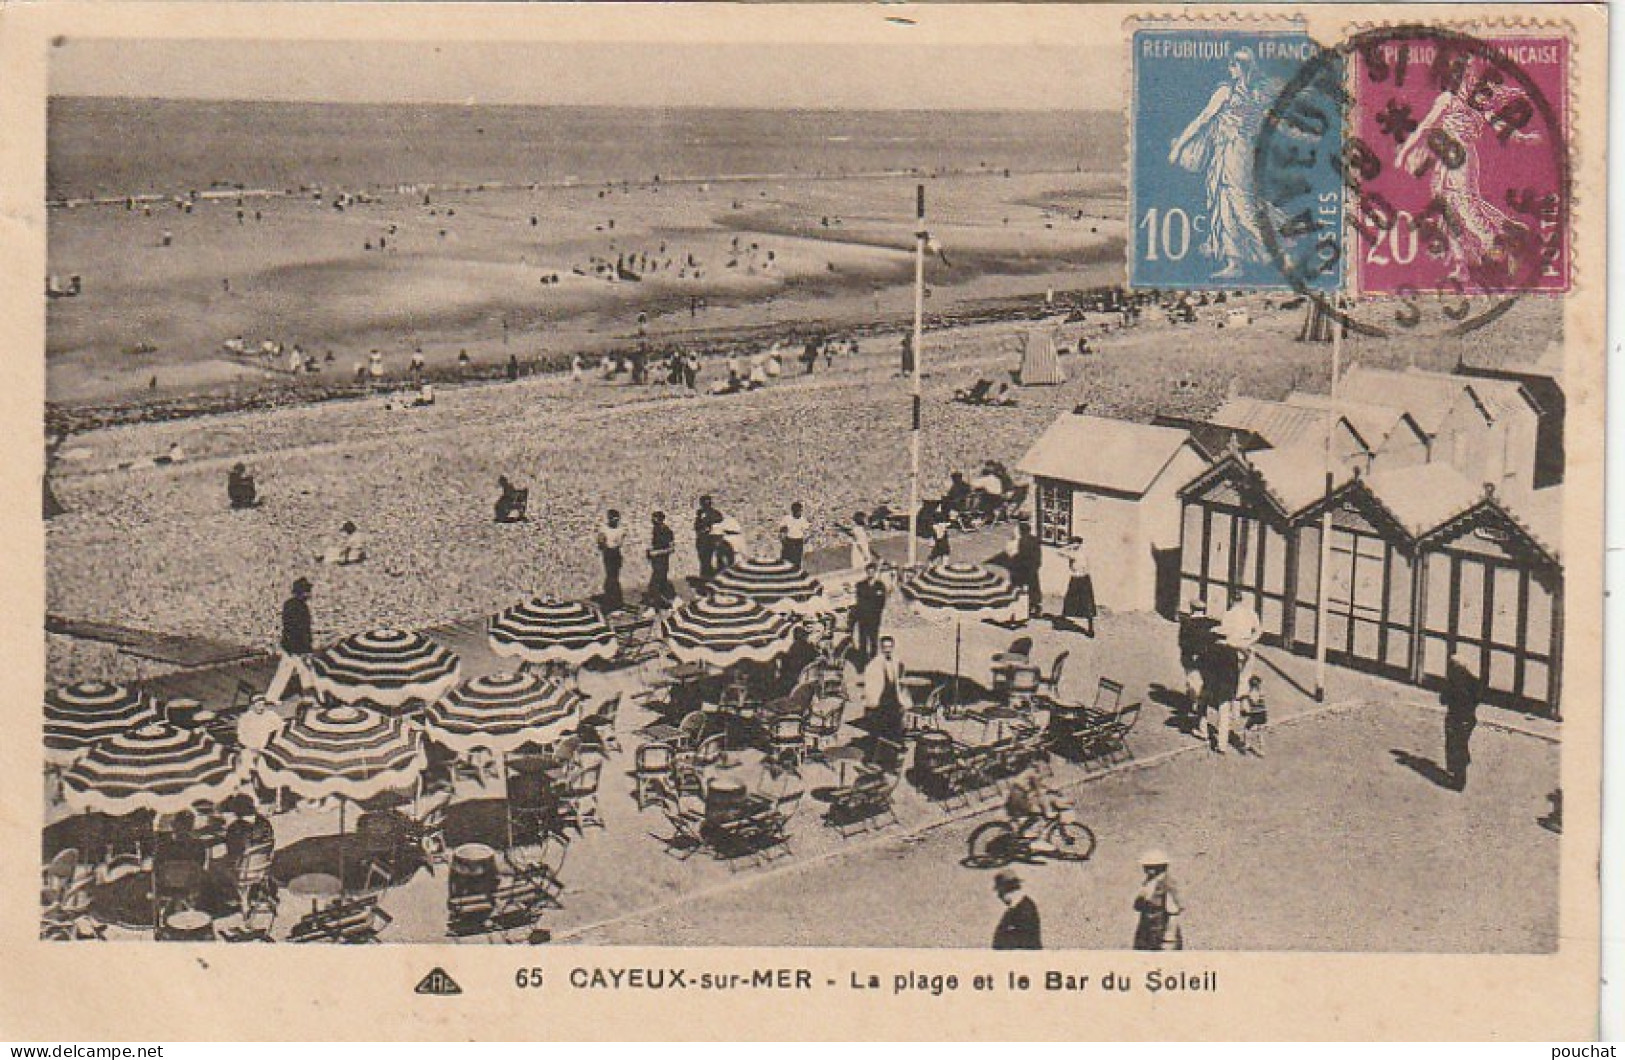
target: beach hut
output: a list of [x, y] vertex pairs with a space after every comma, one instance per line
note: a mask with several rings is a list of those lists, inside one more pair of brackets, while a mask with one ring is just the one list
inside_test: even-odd
[[1018, 376], [1018, 384], [1022, 386], [1059, 385], [1065, 382], [1065, 376], [1059, 362], [1059, 357], [1053, 335], [1042, 331], [1030, 331], [1025, 334], [1023, 354]]
[[1260, 616], [1265, 642], [1280, 643], [1287, 637], [1291, 622], [1289, 572], [1293, 570], [1292, 516], [1324, 494], [1324, 471], [1319, 466], [1269, 450], [1245, 454], [1235, 448], [1181, 489], [1182, 517], [1180, 560], [1180, 598], [1184, 604], [1203, 599], [1212, 613], [1222, 612], [1235, 592], [1242, 595]]
[[1069, 578], [1068, 564], [1060, 552], [1074, 534], [1085, 541], [1099, 604], [1112, 609], [1172, 611], [1177, 593], [1180, 512], [1179, 489], [1198, 475], [1208, 464], [1184, 430], [1072, 413], [1055, 421], [1021, 459], [1018, 469], [1034, 477], [1036, 532], [1045, 549], [1041, 577], [1046, 593], [1063, 593]]

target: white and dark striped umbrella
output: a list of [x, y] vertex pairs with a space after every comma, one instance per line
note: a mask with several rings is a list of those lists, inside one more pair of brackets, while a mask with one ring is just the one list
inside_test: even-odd
[[256, 763], [259, 778], [267, 787], [288, 789], [301, 798], [318, 799], [333, 796], [360, 801], [413, 784], [427, 763], [419, 733], [401, 719], [352, 705], [337, 705], [313, 709], [284, 727], [268, 743]]
[[63, 776], [63, 801], [74, 811], [124, 815], [141, 809], [170, 814], [200, 801], [218, 803], [238, 789], [241, 780], [228, 749], [201, 733], [154, 720], [94, 744]]
[[724, 669], [745, 661], [766, 663], [773, 660], [790, 646], [796, 622], [788, 615], [768, 610], [759, 604], [733, 593], [715, 592], [678, 607], [665, 619], [663, 636], [674, 657], [683, 662], [699, 662]]
[[491, 619], [488, 626], [488, 638], [492, 651], [497, 655], [536, 664], [559, 663], [580, 666], [592, 660], [609, 661], [615, 657], [618, 647], [615, 635], [597, 609], [585, 602], [563, 601], [548, 597], [536, 599], [508, 608]]
[[84, 681], [49, 690], [45, 697], [44, 740], [47, 760], [58, 763], [70, 762], [91, 745], [137, 726], [159, 720], [155, 704], [146, 694], [115, 683], [100, 681]]
[[471, 679], [428, 707], [422, 723], [429, 738], [455, 752], [465, 754], [480, 748], [507, 754], [526, 742], [552, 743], [575, 724], [575, 712], [581, 694], [543, 676], [530, 673], [498, 673]]
[[985, 565], [950, 561], [933, 564], [902, 585], [902, 595], [926, 609], [959, 619], [976, 619], [1015, 620], [1021, 594], [1006, 575]]
[[830, 610], [830, 605], [820, 582], [807, 574], [800, 566], [781, 559], [744, 559], [735, 563], [717, 575], [711, 583], [714, 591], [734, 593], [774, 610], [803, 615], [819, 614]]
[[367, 702], [383, 708], [400, 708], [413, 699], [433, 702], [456, 686], [461, 665], [455, 653], [419, 633], [390, 629], [379, 629], [345, 637], [314, 655], [309, 663], [319, 694], [343, 703]]

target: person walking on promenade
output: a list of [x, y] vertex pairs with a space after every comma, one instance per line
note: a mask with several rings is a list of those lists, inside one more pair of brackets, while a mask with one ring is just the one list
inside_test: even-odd
[[1239, 694], [1241, 675], [1241, 657], [1238, 651], [1220, 639], [1214, 639], [1203, 654], [1200, 664], [1202, 690], [1200, 700], [1205, 721], [1205, 732], [1211, 752], [1226, 754], [1230, 743], [1234, 702]]
[[1445, 764], [1449, 787], [1458, 792], [1465, 791], [1470, 760], [1470, 740], [1477, 723], [1476, 714], [1482, 695], [1479, 679], [1473, 671], [1466, 653], [1459, 649], [1449, 659], [1441, 701], [1446, 711], [1444, 724]]
[[1169, 873], [1169, 856], [1159, 849], [1151, 849], [1139, 858], [1145, 879], [1134, 900], [1134, 908], [1139, 918], [1132, 949], [1153, 951], [1183, 950], [1184, 943], [1180, 917], [1183, 911], [1175, 885]]
[[1181, 665], [1185, 673], [1186, 717], [1185, 732], [1198, 732], [1202, 725], [1202, 669], [1207, 650], [1216, 638], [1217, 620], [1208, 616], [1205, 601], [1198, 599], [1192, 602], [1187, 612], [1179, 620], [1178, 643]]
[[273, 703], [281, 702], [293, 677], [298, 677], [304, 690], [309, 691], [315, 688], [308, 662], [314, 651], [312, 637], [312, 618], [308, 602], [313, 586], [308, 579], [300, 577], [292, 585], [290, 595], [283, 605], [281, 616], [280, 660], [264, 696]]
[[1024, 589], [1029, 601], [1028, 621], [1036, 620], [1043, 616], [1043, 596], [1041, 580], [1042, 557], [1042, 545], [1034, 533], [1030, 523], [1022, 522], [1019, 526], [1015, 547], [1014, 572], [1017, 576], [1018, 587]]
[[810, 529], [810, 523], [804, 516], [804, 504], [798, 501], [791, 503], [789, 514], [780, 522], [779, 535], [781, 546], [781, 559], [797, 567], [801, 567], [804, 560], [806, 540]]
[[620, 610], [625, 605], [620, 579], [623, 562], [622, 548], [626, 535], [626, 529], [621, 524], [620, 511], [611, 509], [607, 512], [605, 524], [598, 529], [596, 539], [604, 567], [604, 578], [602, 601], [604, 609], [609, 612]]
[[1073, 536], [1062, 553], [1068, 564], [1069, 580], [1062, 610], [1063, 617], [1068, 627], [1076, 629], [1080, 627], [1087, 636], [1094, 638], [1097, 608], [1092, 578], [1089, 568], [1087, 554], [1081, 537]]
[[699, 576], [702, 581], [708, 581], [715, 575], [715, 562], [716, 540], [714, 529], [723, 518], [722, 513], [714, 507], [711, 495], [703, 495], [699, 500], [693, 525], [695, 538], [695, 546], [699, 564]]
[[855, 586], [856, 600], [853, 610], [854, 645], [863, 666], [876, 655], [879, 645], [879, 635], [887, 594], [887, 587], [878, 575], [878, 566], [871, 562], [865, 569], [865, 577]]
[[649, 562], [651, 573], [647, 594], [649, 603], [662, 609], [670, 605], [676, 598], [677, 594], [669, 576], [671, 558], [675, 549], [675, 537], [662, 511], [655, 511], [651, 516], [650, 544], [646, 554]]
[[996, 950], [1042, 950], [1041, 919], [1036, 904], [1031, 897], [1024, 893], [1020, 877], [1013, 871], [1001, 870], [994, 877], [995, 894], [1007, 906], [996, 927], [991, 946]]

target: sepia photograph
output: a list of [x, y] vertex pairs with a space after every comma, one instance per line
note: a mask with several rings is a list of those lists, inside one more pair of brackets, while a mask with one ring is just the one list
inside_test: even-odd
[[[189, 32], [187, 21], [42, 38], [43, 338], [31, 434], [42, 443], [43, 613], [16, 616], [41, 649], [38, 748], [38, 944], [55, 952], [279, 953], [286, 945], [438, 947], [410, 976], [418, 994], [461, 994], [455, 948], [576, 947], [583, 990], [633, 948], [805, 951], [1144, 951], [1163, 956], [1139, 992], [1214, 993], [1222, 972], [1183, 953], [1557, 957], [1596, 929], [1573, 859], [1596, 856], [1601, 532], [1573, 523], [1601, 506], [1601, 253], [1574, 214], [1599, 208], [1603, 140], [1578, 136], [1586, 42], [1572, 18], [1298, 13], [1003, 12], [980, 34], [949, 9], [773, 10], [758, 14], [664, 12], [643, 31], [606, 17], [593, 33], [382, 32], [367, 18], [323, 32]], [[794, 971], [781, 986], [827, 991], [822, 972]], [[1050, 992], [1087, 989], [1051, 964]]]

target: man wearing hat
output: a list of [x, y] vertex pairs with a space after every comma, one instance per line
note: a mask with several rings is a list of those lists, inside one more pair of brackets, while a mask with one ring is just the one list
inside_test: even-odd
[[1178, 634], [1178, 647], [1184, 672], [1188, 714], [1184, 720], [1186, 733], [1199, 730], [1204, 722], [1200, 703], [1203, 689], [1202, 662], [1210, 644], [1215, 640], [1218, 621], [1207, 614], [1205, 601], [1198, 599], [1191, 603], [1188, 611], [1180, 620]]
[[264, 696], [272, 702], [280, 702], [285, 694], [292, 679], [297, 675], [304, 690], [313, 690], [314, 684], [308, 664], [309, 656], [313, 653], [311, 612], [307, 601], [312, 589], [312, 583], [302, 576], [293, 583], [290, 596], [283, 605], [281, 620], [280, 661]]
[[1153, 848], [1140, 856], [1140, 864], [1145, 875], [1144, 881], [1133, 903], [1139, 918], [1133, 944], [1134, 950], [1183, 950], [1183, 937], [1179, 919], [1183, 911], [1176, 889], [1168, 871], [1169, 856], [1160, 849]]
[[1009, 950], [1018, 949], [1037, 950], [1042, 948], [1040, 915], [1032, 898], [1023, 892], [1021, 879], [1014, 871], [1001, 870], [994, 876], [994, 891], [1006, 907], [995, 930], [991, 948], [997, 950]]

